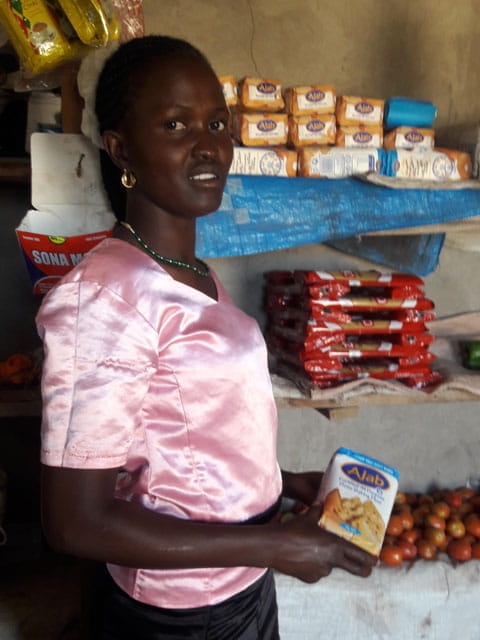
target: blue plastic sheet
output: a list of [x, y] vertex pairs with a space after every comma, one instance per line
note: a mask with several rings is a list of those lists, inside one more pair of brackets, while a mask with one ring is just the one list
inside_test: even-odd
[[[222, 204], [218, 211], [198, 220], [198, 254], [208, 258], [246, 255], [358, 236], [369, 232], [434, 224], [480, 215], [480, 190], [470, 189], [435, 190], [425, 189], [394, 189], [369, 183], [353, 178], [326, 180], [310, 178], [281, 178], [257, 176], [231, 176], [228, 180]], [[441, 248], [441, 239], [436, 243], [431, 242], [430, 251], [436, 251], [435, 261]]]
[[356, 236], [351, 238], [329, 241], [325, 244], [345, 253], [372, 261], [399, 271], [410, 273], [420, 276], [426, 276], [435, 270], [438, 265], [440, 255], [445, 239], [445, 234], [414, 234], [416, 235], [372, 236]]

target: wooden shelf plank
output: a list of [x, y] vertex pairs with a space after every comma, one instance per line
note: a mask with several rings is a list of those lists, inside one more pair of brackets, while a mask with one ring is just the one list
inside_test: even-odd
[[26, 182], [30, 180], [31, 171], [29, 158], [0, 158], [0, 182]]

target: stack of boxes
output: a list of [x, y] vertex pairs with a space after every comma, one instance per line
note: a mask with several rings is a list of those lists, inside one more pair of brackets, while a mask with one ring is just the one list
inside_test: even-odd
[[362, 272], [297, 270], [299, 271], [272, 271], [265, 273], [266, 284], [264, 308], [267, 314], [266, 338], [274, 372], [294, 382], [302, 391], [331, 387], [359, 378], [396, 379], [411, 387], [423, 388], [441, 381], [441, 376], [429, 367], [436, 357], [428, 348], [435, 338], [428, 331], [425, 323], [434, 319], [434, 303], [424, 296], [422, 280], [416, 276], [405, 274], [383, 273], [375, 270]]
[[232, 113], [232, 135], [235, 145], [231, 174], [262, 175], [293, 177], [339, 178], [370, 173], [378, 173], [390, 176], [441, 181], [468, 179], [471, 175], [471, 160], [470, 155], [456, 151], [434, 148], [434, 131], [431, 127], [436, 116], [436, 108], [430, 103], [394, 97], [388, 101], [345, 95], [337, 97], [335, 89], [332, 85], [294, 86], [285, 88], [276, 80], [244, 76], [238, 83], [231, 75], [220, 78], [228, 105]]

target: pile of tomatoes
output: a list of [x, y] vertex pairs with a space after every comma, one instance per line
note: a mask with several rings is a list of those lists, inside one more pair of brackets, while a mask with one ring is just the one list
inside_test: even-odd
[[442, 553], [447, 554], [452, 560], [462, 562], [475, 558], [480, 560], [480, 495], [467, 486], [453, 490], [449, 489], [420, 494], [398, 493], [387, 528], [379, 560], [388, 565], [399, 566], [405, 561], [412, 561], [418, 558], [434, 560]]

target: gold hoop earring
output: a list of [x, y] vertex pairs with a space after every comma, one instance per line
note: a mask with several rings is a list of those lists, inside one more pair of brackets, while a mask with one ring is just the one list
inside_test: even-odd
[[136, 183], [136, 178], [134, 174], [129, 169], [125, 168], [124, 168], [122, 173], [121, 180], [122, 185], [127, 189], [130, 189], [134, 187]]

